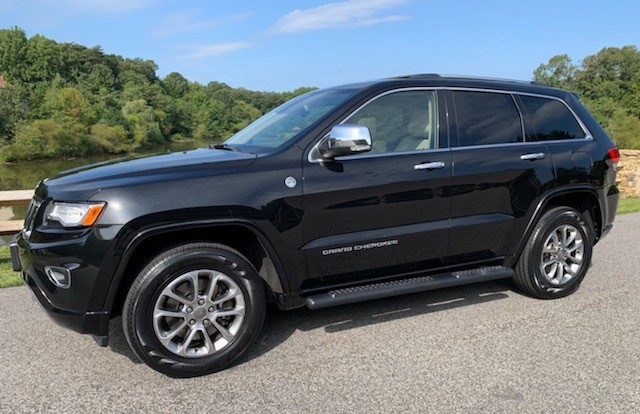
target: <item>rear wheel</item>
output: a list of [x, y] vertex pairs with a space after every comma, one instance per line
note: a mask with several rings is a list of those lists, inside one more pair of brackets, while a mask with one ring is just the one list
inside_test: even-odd
[[517, 286], [526, 293], [537, 298], [550, 299], [566, 296], [576, 291], [585, 276], [591, 261], [592, 247], [593, 243], [592, 230], [583, 216], [576, 210], [566, 207], [557, 207], [551, 209], [544, 214], [534, 229], [531, 237], [524, 248], [516, 266], [514, 280]]
[[125, 335], [133, 351], [153, 369], [174, 377], [191, 377], [211, 373], [225, 368], [234, 362], [250, 345], [258, 335], [263, 323], [266, 305], [265, 294], [262, 282], [249, 262], [239, 253], [225, 246], [209, 243], [192, 243], [168, 250], [155, 258], [139, 273], [126, 298], [123, 310], [123, 327]]

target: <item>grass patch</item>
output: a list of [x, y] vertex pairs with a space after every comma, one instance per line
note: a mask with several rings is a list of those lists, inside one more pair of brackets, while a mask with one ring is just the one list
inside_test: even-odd
[[22, 283], [19, 272], [14, 272], [12, 268], [9, 246], [0, 246], [0, 288], [10, 287], [15, 286], [20, 286]]
[[620, 198], [619, 203], [617, 210], [617, 214], [623, 214], [636, 212], [640, 212], [640, 197], [630, 197], [626, 198]]

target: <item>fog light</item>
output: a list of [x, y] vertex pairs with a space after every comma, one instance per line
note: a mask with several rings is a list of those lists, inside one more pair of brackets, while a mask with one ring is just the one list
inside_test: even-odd
[[44, 269], [47, 276], [52, 283], [57, 287], [63, 289], [68, 289], [71, 284], [71, 273], [69, 269], [63, 267], [47, 266]]

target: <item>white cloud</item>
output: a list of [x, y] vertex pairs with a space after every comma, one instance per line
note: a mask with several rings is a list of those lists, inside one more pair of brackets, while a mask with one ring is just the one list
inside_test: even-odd
[[215, 56], [224, 54], [247, 48], [253, 45], [248, 41], [235, 41], [231, 42], [217, 43], [184, 47], [191, 51], [181, 58], [191, 59], [195, 59]]
[[[306, 31], [326, 29], [363, 27], [386, 23], [397, 22], [410, 18], [402, 15], [386, 14], [385, 11], [399, 6], [411, 0], [346, 0], [346, 1], [330, 3], [310, 9], [302, 10], [295, 10], [283, 16], [266, 32], [249, 39], [228, 42], [186, 46], [181, 47], [189, 51], [180, 58], [187, 59], [198, 59], [216, 56], [255, 46], [265, 34], [278, 35], [283, 35]], [[247, 13], [230, 16], [226, 18], [198, 21], [193, 21], [194, 11], [185, 11], [169, 16], [174, 18], [173, 27], [159, 28], [154, 34], [162, 36], [186, 31], [199, 30], [221, 24], [243, 20], [251, 15]]]
[[237, 14], [214, 19], [198, 20], [197, 17], [202, 14], [200, 10], [185, 10], [170, 14], [165, 17], [157, 24], [153, 34], [160, 37], [169, 36], [183, 33], [200, 31], [218, 26], [237, 23], [247, 19], [253, 14], [249, 12]]
[[407, 16], [391, 15], [381, 15], [383, 10], [391, 9], [407, 2], [409, 0], [349, 0], [341, 2], [330, 3], [306, 10], [295, 10], [281, 17], [274, 26], [269, 29], [269, 33], [276, 34], [292, 33], [315, 30], [338, 28], [348, 28], [368, 26], [384, 23], [401, 21], [407, 19]]

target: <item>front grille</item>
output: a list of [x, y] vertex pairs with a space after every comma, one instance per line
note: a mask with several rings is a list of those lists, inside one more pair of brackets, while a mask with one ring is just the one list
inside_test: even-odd
[[33, 198], [28, 208], [26, 215], [22, 232], [24, 237], [28, 239], [30, 236], [35, 224], [38, 212], [41, 206], [42, 202], [37, 200]]

